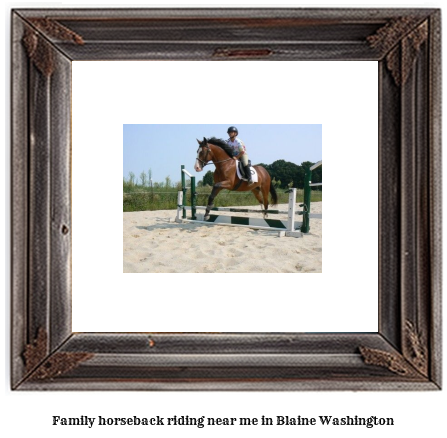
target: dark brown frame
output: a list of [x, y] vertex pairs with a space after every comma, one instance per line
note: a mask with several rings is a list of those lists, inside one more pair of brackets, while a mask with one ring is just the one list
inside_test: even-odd
[[[427, 390], [441, 388], [441, 62], [440, 9], [244, 9], [30, 10], [12, 11], [12, 360], [11, 387], [24, 390], [52, 389], [201, 390]], [[248, 333], [71, 333], [71, 61], [76, 60], [105, 60], [150, 59], [221, 61], [241, 60], [378, 60], [379, 90], [379, 333]]]

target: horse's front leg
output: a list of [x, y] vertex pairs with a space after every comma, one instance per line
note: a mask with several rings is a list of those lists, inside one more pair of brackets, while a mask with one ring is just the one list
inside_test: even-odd
[[221, 183], [215, 183], [213, 187], [212, 191], [208, 199], [208, 203], [206, 207], [204, 218], [205, 221], [209, 219], [210, 217], [210, 211], [214, 206], [214, 200], [218, 193], [222, 190], [221, 185]]
[[214, 200], [217, 195], [221, 190], [226, 189], [230, 189], [231, 185], [232, 184], [228, 181], [223, 181], [214, 184], [212, 191], [208, 199], [208, 204], [205, 211], [204, 220], [208, 220], [210, 216], [210, 211], [214, 206]]

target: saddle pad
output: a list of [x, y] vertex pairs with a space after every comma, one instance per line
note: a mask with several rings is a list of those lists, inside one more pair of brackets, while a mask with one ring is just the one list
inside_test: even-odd
[[[254, 182], [258, 182], [258, 177], [257, 172], [255, 168], [251, 166], [250, 169], [252, 177], [252, 181]], [[236, 162], [237, 175], [239, 179], [242, 179], [242, 176], [240, 172], [239, 166], [239, 162], [237, 159]], [[245, 177], [244, 178], [245, 180]]]

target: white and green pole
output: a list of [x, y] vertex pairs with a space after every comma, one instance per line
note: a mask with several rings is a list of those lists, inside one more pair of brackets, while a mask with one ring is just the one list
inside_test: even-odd
[[304, 192], [303, 215], [303, 223], [300, 230], [304, 233], [309, 233], [309, 214], [310, 210], [311, 192], [310, 186], [311, 182], [311, 178], [312, 172], [310, 168], [305, 169], [304, 188]]
[[[196, 196], [197, 198], [196, 189], [195, 176], [192, 175], [186, 170], [184, 165], [181, 165], [181, 179], [183, 196], [182, 205], [184, 207], [187, 198], [186, 195], [187, 190], [186, 183], [185, 175], [191, 178], [191, 208], [192, 218], [190, 219], [196, 220]], [[187, 209], [183, 208], [183, 213], [182, 215], [183, 219], [186, 219], [186, 210]]]
[[[186, 172], [185, 167], [184, 165], [181, 165], [181, 179], [183, 196], [182, 199], [182, 205], [183, 207], [186, 200], [186, 194], [187, 188], [186, 190], [185, 172]], [[186, 210], [184, 207], [182, 215], [183, 219], [186, 219]]]
[[192, 176], [190, 177], [191, 181], [191, 208], [192, 220], [196, 220], [197, 219], [196, 214], [196, 195], [197, 197], [196, 191], [195, 176]]
[[322, 183], [318, 183], [312, 184], [311, 180], [312, 178], [312, 171], [316, 168], [322, 165], [322, 160], [309, 167], [305, 172], [304, 189], [304, 195], [303, 214], [303, 223], [300, 230], [304, 233], [309, 233], [310, 226], [309, 223], [310, 214], [311, 194], [311, 186], [322, 185]]

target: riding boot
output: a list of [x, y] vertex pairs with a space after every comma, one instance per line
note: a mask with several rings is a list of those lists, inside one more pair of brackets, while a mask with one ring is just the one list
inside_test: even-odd
[[244, 171], [246, 175], [247, 179], [247, 182], [249, 185], [253, 183], [252, 178], [250, 167], [249, 165], [245, 166], [244, 167]]

